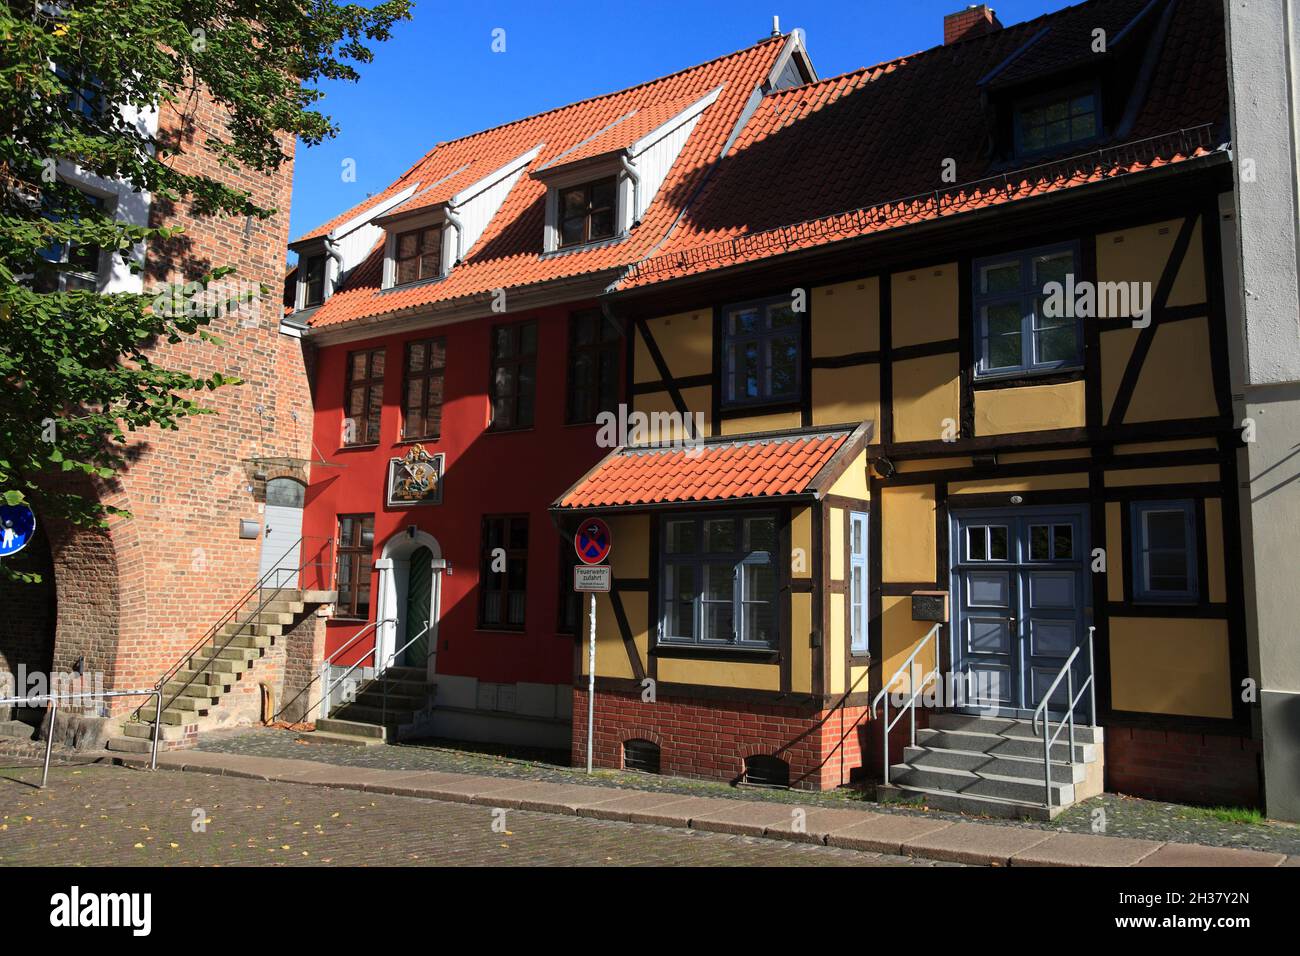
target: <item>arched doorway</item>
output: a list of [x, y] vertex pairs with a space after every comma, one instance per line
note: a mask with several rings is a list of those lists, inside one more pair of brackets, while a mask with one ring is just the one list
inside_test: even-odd
[[413, 527], [388, 539], [383, 546], [381, 558], [375, 564], [378, 575], [377, 620], [395, 619], [378, 627], [378, 668], [389, 666], [389, 657], [393, 666], [425, 666], [429, 678], [436, 672], [436, 657], [441, 575], [444, 565], [439, 542], [432, 536]]
[[264, 528], [259, 567], [259, 580], [266, 578], [266, 585], [270, 587], [297, 587], [297, 571], [301, 563], [300, 553], [303, 506], [306, 487], [296, 479], [280, 477], [266, 482]]

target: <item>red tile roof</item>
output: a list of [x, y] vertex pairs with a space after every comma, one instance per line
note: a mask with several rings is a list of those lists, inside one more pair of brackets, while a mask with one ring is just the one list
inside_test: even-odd
[[[1219, 149], [1227, 139], [1226, 73], [1221, 5], [1215, 0], [1176, 0], [1165, 31], [1160, 30], [1170, 0], [1092, 0], [1027, 22], [840, 76], [768, 95], [667, 241], [618, 284], [630, 288], [747, 262], [1188, 160]], [[1115, 56], [1122, 52], [1138, 65], [1151, 57], [1150, 83], [1125, 122], [1106, 120], [1123, 132], [1077, 156], [1047, 157], [1026, 168], [1012, 169], [990, 151], [986, 83], [1028, 83], [1028, 91], [1042, 90], [1045, 78], [1088, 62], [1093, 28], [1106, 29]], [[942, 180], [947, 159], [955, 164], [957, 186]]]
[[[627, 239], [558, 255], [542, 254], [545, 184], [527, 175], [520, 177], [487, 228], [463, 260], [441, 281], [380, 292], [383, 252], [378, 245], [310, 319], [314, 327], [330, 326], [463, 297], [623, 267], [641, 258], [662, 239], [702, 177], [718, 157], [753, 91], [769, 76], [787, 39], [772, 38], [740, 51], [623, 91], [590, 99], [439, 145], [384, 191], [301, 238], [314, 238], [418, 182], [422, 188], [447, 180], [422, 195], [419, 191], [401, 207], [403, 212], [437, 203], [539, 145], [544, 146], [529, 168], [538, 169], [621, 118], [631, 131], [659, 117], [662, 122], [721, 85], [720, 97], [706, 109], [642, 220]], [[607, 145], [616, 149], [623, 138], [614, 127]], [[670, 103], [674, 112], [662, 115]]]
[[756, 499], [800, 494], [809, 491], [811, 483], [855, 433], [847, 428], [810, 433], [795, 433], [734, 440], [711, 440], [696, 446], [628, 447], [613, 451], [553, 505], [558, 510], [593, 509], [669, 503]]

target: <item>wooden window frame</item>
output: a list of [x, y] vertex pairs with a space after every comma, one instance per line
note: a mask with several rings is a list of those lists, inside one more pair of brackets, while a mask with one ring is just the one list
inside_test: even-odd
[[[611, 240], [619, 235], [618, 209], [619, 197], [619, 178], [616, 173], [568, 186], [559, 187], [556, 199], [556, 244], [559, 249], [571, 248], [590, 243]], [[582, 237], [566, 242], [564, 236], [564, 225], [567, 220], [564, 213], [564, 194], [582, 189], [584, 196], [584, 205]], [[597, 236], [592, 234], [592, 220], [594, 214], [606, 210], [610, 210], [611, 228], [610, 234]], [[612, 198], [610, 206], [593, 207], [593, 199], [595, 187], [612, 183]]]
[[[393, 249], [393, 286], [399, 286], [437, 278], [443, 275], [443, 228], [440, 223], [411, 229], [395, 234]], [[436, 253], [436, 263], [434, 271], [428, 274], [424, 273], [424, 259], [432, 253], [423, 252], [425, 235], [432, 232], [436, 234], [434, 246]], [[404, 257], [401, 254], [402, 240], [411, 235], [416, 235], [416, 251], [413, 255]], [[411, 260], [416, 260], [416, 277], [404, 279], [401, 276], [402, 264]]]
[[[622, 337], [612, 322], [598, 309], [573, 312], [569, 317], [566, 395], [566, 424], [593, 424], [602, 411], [614, 411], [618, 404], [621, 382]], [[590, 356], [593, 379], [589, 386], [580, 386], [575, 378], [577, 360], [583, 356]], [[594, 320], [595, 326], [592, 342], [585, 344], [577, 343], [580, 323]], [[613, 382], [606, 381], [602, 373], [602, 360], [607, 354], [613, 358]], [[614, 339], [606, 340], [603, 336], [608, 328], [614, 329]]]
[[[847, 570], [846, 589], [846, 602], [849, 607], [850, 622], [849, 633], [850, 651], [853, 656], [863, 657], [868, 655], [870, 631], [870, 587], [869, 564], [870, 549], [869, 540], [870, 526], [869, 513], [860, 511], [850, 511], [845, 546], [847, 552], [845, 566]], [[856, 569], [860, 573], [861, 593], [855, 607], [854, 580], [853, 576]], [[860, 526], [861, 540], [861, 551], [855, 552], [853, 546], [855, 525]], [[855, 624], [860, 632], [855, 636], [853, 632]]]
[[[323, 304], [325, 297], [325, 288], [328, 269], [328, 257], [323, 253], [306, 256], [302, 264], [302, 308], [312, 308]], [[314, 263], [320, 263], [320, 273], [317, 281], [312, 281], [311, 268]], [[314, 302], [312, 295], [313, 285], [318, 291]]]
[[[1200, 584], [1198, 572], [1198, 556], [1197, 511], [1195, 502], [1190, 499], [1171, 500], [1143, 500], [1131, 502], [1131, 511], [1132, 595], [1134, 604], [1153, 605], [1180, 605], [1197, 604], [1200, 600]], [[1187, 587], [1181, 591], [1155, 591], [1149, 585], [1148, 541], [1146, 517], [1152, 513], [1178, 513], [1182, 515], [1185, 529], [1184, 554]]]
[[[445, 398], [446, 337], [431, 337], [407, 341], [403, 348], [401, 437], [403, 441], [422, 440], [438, 440], [441, 432], [442, 410]], [[421, 382], [419, 414], [424, 427], [419, 433], [410, 429], [412, 406], [410, 402], [410, 384], [417, 380]], [[411, 350], [417, 344], [425, 347], [425, 358], [423, 371], [413, 373], [410, 368]], [[439, 383], [439, 397], [436, 403], [431, 402], [432, 387], [435, 380]], [[430, 412], [436, 409], [438, 422], [434, 428], [429, 428]], [[435, 366], [432, 360], [435, 348], [442, 354], [439, 364]]]
[[[350, 513], [336, 515], [337, 544], [336, 548], [335, 587], [337, 591], [342, 577], [341, 570], [345, 559], [349, 562], [352, 601], [345, 606], [341, 601], [335, 604], [334, 619], [368, 621], [373, 598], [373, 589], [368, 589], [372, 599], [367, 602], [365, 615], [361, 614], [358, 607], [359, 586], [363, 570], [368, 579], [373, 572], [374, 513]], [[343, 522], [348, 519], [354, 521], [356, 543], [343, 544]], [[370, 524], [371, 544], [367, 546], [364, 541], [366, 521]]]
[[[495, 432], [523, 430], [532, 428], [536, 419], [536, 372], [538, 348], [538, 324], [535, 319], [526, 321], [492, 326], [489, 343], [490, 357], [489, 395], [491, 422], [488, 431]], [[504, 423], [497, 417], [498, 394], [497, 390], [498, 372], [502, 369], [510, 369], [514, 385], [510, 420]], [[532, 401], [531, 415], [527, 422], [520, 422], [520, 400], [523, 394], [520, 384], [524, 368], [530, 368], [532, 373], [531, 395]], [[496, 353], [497, 335], [502, 331], [508, 331], [513, 341], [511, 357], [499, 358]], [[533, 331], [533, 350], [526, 354], [521, 351], [524, 330], [530, 327]]]
[[[1075, 351], [1073, 358], [1042, 361], [1036, 357], [1036, 336], [1045, 330], [1035, 327], [1039, 318], [1037, 302], [1042, 298], [1042, 289], [1037, 284], [1034, 259], [1067, 252], [1072, 256], [1072, 272], [1077, 276], [1081, 260], [1080, 244], [1076, 240], [1015, 250], [974, 260], [971, 271], [971, 310], [974, 374], [975, 381], [990, 381], [1056, 374], [1082, 369], [1084, 336], [1082, 316], [1073, 316]], [[1019, 303], [1021, 359], [1015, 366], [988, 366], [988, 322], [983, 310], [991, 306]], [[981, 291], [982, 272], [987, 267], [1015, 262], [1021, 271], [1021, 285], [1015, 290], [996, 292]]]
[[[1103, 136], [1103, 118], [1101, 89], [1098, 83], [1087, 83], [1064, 88], [1060, 88], [1022, 99], [1014, 103], [1012, 110], [1013, 149], [1017, 157], [1043, 156], [1071, 148], [1096, 142]], [[1066, 121], [1070, 126], [1075, 114], [1071, 111], [1074, 101], [1089, 95], [1093, 98], [1092, 114], [1093, 118], [1093, 132], [1090, 136], [1067, 139], [1059, 143], [1047, 145], [1037, 148], [1029, 148], [1024, 145], [1026, 127], [1026, 114], [1030, 111], [1061, 102], [1065, 103], [1067, 113]]]
[[[732, 304], [724, 308], [721, 315], [722, 409], [729, 409], [756, 406], [781, 406], [797, 404], [801, 401], [804, 372], [804, 313], [794, 311], [791, 299], [787, 295]], [[794, 336], [796, 348], [794, 380], [788, 391], [774, 392], [771, 385], [772, 348], [776, 340]], [[749, 344], [757, 345], [759, 352], [759, 376], [762, 383], [757, 396], [737, 396], [737, 349]], [[765, 328], [750, 332], [734, 332], [734, 317], [743, 312], [758, 309], [764, 318]], [[794, 324], [782, 327], [771, 327], [771, 310], [782, 305], [791, 307]]]
[[[528, 540], [522, 548], [510, 548], [510, 532], [513, 521], [523, 521], [526, 539], [530, 537], [529, 515], [525, 513], [507, 514], [484, 514], [481, 520], [479, 573], [476, 627], [480, 630], [522, 632], [526, 630], [527, 616], [527, 578]], [[522, 560], [524, 571], [524, 608], [523, 619], [518, 623], [508, 622], [510, 588], [509, 584], [510, 564]], [[502, 545], [506, 552], [507, 569], [503, 572], [491, 572], [492, 555], [489, 546], [488, 528], [492, 522], [502, 522]], [[486, 607], [488, 594], [493, 591], [501, 596], [501, 621], [486, 621]]]
[[[744, 521], [755, 519], [770, 519], [774, 526], [774, 548], [780, 548], [780, 516], [776, 511], [761, 510], [752, 512], [724, 512], [694, 511], [666, 516], [660, 524], [659, 605], [657, 609], [657, 646], [680, 648], [734, 648], [773, 651], [782, 647], [782, 624], [779, 595], [780, 585], [779, 551], [745, 551]], [[709, 564], [717, 564], [732, 561], [735, 575], [731, 600], [732, 614], [732, 634], [730, 638], [706, 637], [705, 604], [726, 602], [705, 600], [703, 568]], [[669, 623], [669, 608], [676, 598], [669, 571], [670, 566], [688, 566], [694, 568], [695, 588], [692, 615], [692, 633], [689, 637], [671, 634]], [[773, 595], [769, 601], [760, 602], [746, 596], [742, 568], [746, 565], [767, 565], [775, 576]], [[729, 552], [709, 552], [704, 550], [704, 522], [730, 519], [735, 522], [736, 546]], [[768, 642], [744, 639], [746, 604], [765, 603], [770, 606], [771, 638]], [[669, 551], [670, 526], [681, 522], [693, 522], [695, 526], [695, 549], [691, 554]]]
[[[355, 432], [356, 441], [343, 441], [343, 447], [364, 447], [379, 444], [379, 435], [382, 424], [384, 376], [387, 370], [386, 347], [382, 347], [348, 352], [344, 391], [344, 422], [353, 417], [348, 414], [351, 395], [355, 388], [365, 388], [363, 411]], [[370, 412], [373, 394], [377, 387], [380, 395], [380, 403], [374, 438], [369, 438], [371, 419]], [[365, 377], [359, 380], [353, 380], [354, 358], [358, 355], [366, 355]], [[374, 358], [376, 354], [384, 354], [384, 370], [377, 377], [374, 373]]]

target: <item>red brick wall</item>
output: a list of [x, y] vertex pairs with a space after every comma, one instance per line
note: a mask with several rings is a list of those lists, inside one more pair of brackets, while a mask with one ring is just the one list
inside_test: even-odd
[[1249, 738], [1134, 728], [1105, 727], [1105, 788], [1109, 791], [1175, 802], [1219, 806], [1260, 806], [1259, 765], [1260, 743]]
[[[277, 210], [269, 220], [194, 217], [188, 207], [154, 199], [151, 223], [185, 227], [183, 235], [148, 248], [144, 276], [146, 292], [168, 282], [191, 282], [216, 265], [235, 265], [239, 271], [225, 282], [247, 280], [270, 287], [254, 309], [217, 318], [208, 329], [223, 340], [220, 345], [195, 340], [156, 348], [157, 359], [170, 367], [204, 375], [219, 371], [243, 382], [197, 396], [214, 414], [188, 419], [175, 431], [150, 430], [134, 437], [129, 468], [98, 491], [102, 501], [131, 511], [130, 518], [114, 519], [107, 535], [65, 528], [52, 535], [59, 614], [53, 656], [56, 670], [85, 654], [88, 669], [104, 671], [106, 687], [148, 687], [256, 581], [261, 541], [238, 538], [239, 519], [261, 520], [264, 482], [254, 478], [253, 458], [280, 457], [310, 459], [311, 398], [300, 341], [279, 333], [294, 142], [288, 137], [281, 142], [290, 159], [272, 176], [221, 168], [201, 149], [207, 131], [223, 129], [221, 113], [205, 95], [162, 111], [159, 136], [180, 142], [185, 152], [171, 162], [185, 171], [202, 171], [252, 193], [256, 204]], [[115, 711], [136, 707], [138, 700], [116, 705]]]
[[[853, 770], [861, 766], [866, 726], [865, 707], [829, 710], [691, 698], [659, 698], [655, 703], [644, 703], [637, 694], [598, 692], [596, 698], [594, 764], [607, 768], [622, 768], [622, 743], [632, 739], [648, 739], [661, 749], [660, 771], [664, 774], [736, 782], [743, 775], [745, 758], [756, 755], [777, 756], [789, 764], [792, 787], [816, 790], [829, 789], [849, 782]], [[572, 759], [575, 766], [586, 765], [587, 697], [585, 690], [574, 690]]]

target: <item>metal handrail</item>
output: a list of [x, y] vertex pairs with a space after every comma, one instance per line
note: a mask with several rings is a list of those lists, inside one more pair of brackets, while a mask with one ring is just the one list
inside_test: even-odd
[[[877, 706], [883, 697], [885, 702], [883, 740], [883, 778], [885, 785], [890, 784], [889, 733], [906, 712], [910, 714], [910, 738], [912, 747], [916, 745], [915, 703], [932, 678], [940, 675], [937, 635], [942, 623], [936, 623], [918, 644], [904, 662], [884, 684], [870, 705], [870, 712], [874, 720]], [[889, 715], [889, 690], [904, 672], [908, 672], [911, 695], [891, 721]], [[935, 639], [936, 667], [922, 677], [919, 686], [915, 678], [914, 665], [916, 657], [933, 638]]]
[[[1096, 713], [1093, 656], [1093, 645], [1095, 626], [1088, 626], [1088, 657], [1089, 673], [1076, 695], [1073, 686], [1073, 663], [1083, 648], [1076, 646], [1066, 660], [1054, 680], [1045, 693], [1033, 716], [1033, 730], [1037, 732], [1041, 716], [1043, 723], [1045, 794], [1045, 806], [1050, 808], [1052, 804], [1052, 784], [1050, 770], [1050, 749], [1064, 729], [1068, 726], [1069, 755], [1068, 764], [1074, 765], [1075, 733], [1074, 711], [1085, 691], [1090, 691], [1089, 727], [1095, 727]], [[1050, 724], [1050, 714], [1047, 709], [1052, 695], [1060, 684], [1062, 679], [1066, 680], [1068, 705], [1065, 714], [1055, 732], [1049, 736]]]
[[157, 770], [157, 755], [162, 707], [162, 694], [159, 688], [138, 690], [124, 690], [38, 695], [0, 699], [0, 706], [18, 705], [31, 707], [42, 701], [50, 705], [50, 715], [42, 777], [40, 786], [43, 790], [47, 784], [59, 700], [98, 699], [113, 697], [142, 696], [156, 696], [156, 709], [150, 761], [150, 770]]
[[[294, 544], [278, 558], [273, 567], [269, 570], [228, 609], [216, 623], [155, 682], [155, 688], [161, 690], [210, 640], [214, 645], [220, 629], [236, 617], [255, 593], [269, 592], [269, 596], [263, 596], [258, 606], [248, 617], [248, 625], [287, 588], [285, 584], [279, 584], [273, 589], [263, 586], [272, 575], [283, 573], [286, 569], [278, 567], [278, 562], [308, 540], [308, 536], [301, 536]], [[226, 650], [239, 634], [242, 623], [191, 677], [165, 703], [169, 705], [179, 698], [194, 682], [198, 676], [210, 668], [220, 652]], [[299, 565], [292, 573], [300, 579], [301, 573], [308, 567], [321, 562], [309, 560]], [[322, 547], [327, 549], [332, 542], [332, 538], [326, 538]], [[141, 708], [137, 708], [130, 719], [138, 719]]]
[[[400, 648], [394, 651], [388, 656], [380, 673], [381, 683], [381, 726], [386, 725], [387, 685], [387, 681], [382, 679], [382, 676], [393, 663], [398, 655], [403, 652], [422, 637], [430, 630], [432, 623], [430, 620], [419, 633]], [[432, 650], [426, 654], [426, 666], [429, 657], [436, 651]]]
[[[378, 643], [377, 638], [374, 646], [349, 667], [343, 674], [331, 681], [326, 678], [327, 670], [341, 653], [364, 635], [384, 624], [396, 624], [397, 618], [376, 619], [376, 621], [370, 623], [322, 663], [322, 683], [325, 689], [319, 704], [322, 716], [328, 717], [330, 697], [334, 689], [368, 658], [373, 658], [374, 663], [378, 664]], [[310, 713], [311, 707], [305, 712]]]

